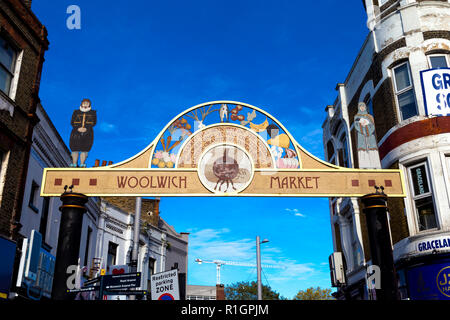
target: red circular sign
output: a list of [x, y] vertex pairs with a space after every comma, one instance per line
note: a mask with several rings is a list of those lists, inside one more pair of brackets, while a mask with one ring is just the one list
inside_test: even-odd
[[175, 300], [173, 296], [171, 294], [167, 293], [166, 293], [162, 295], [157, 299], [160, 300]]

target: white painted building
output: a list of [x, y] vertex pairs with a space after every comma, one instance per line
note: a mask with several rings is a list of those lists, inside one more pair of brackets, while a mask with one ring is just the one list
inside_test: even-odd
[[[187, 263], [188, 233], [178, 233], [162, 219], [159, 216], [159, 200], [143, 199], [142, 209], [141, 230], [139, 241], [139, 250], [137, 270], [141, 273], [141, 285], [140, 290], [150, 290], [150, 275], [170, 270], [177, 263], [179, 272], [187, 275]], [[109, 273], [112, 265], [125, 265], [130, 262], [133, 247], [134, 217], [134, 208], [119, 198], [101, 199], [100, 217], [98, 225], [96, 257], [101, 259], [101, 266]], [[114, 296], [107, 299], [125, 299], [125, 296]]]
[[[390, 0], [364, 0], [363, 4], [368, 16], [367, 25], [369, 32], [344, 83], [339, 83], [336, 88], [338, 93], [335, 102], [326, 108], [327, 115], [323, 125], [323, 141], [327, 160], [340, 166], [359, 168], [353, 121], [359, 102], [365, 102], [375, 121], [378, 144], [382, 168], [400, 169], [404, 172], [407, 195], [406, 199], [389, 199], [388, 204], [394, 256], [402, 299], [450, 299], [450, 288], [436, 284], [444, 269], [450, 264], [450, 160], [450, 112], [442, 110], [442, 114], [431, 113], [430, 102], [425, 103], [420, 73], [425, 70], [450, 67], [450, 1]], [[339, 287], [337, 297], [349, 299], [369, 299], [369, 293], [364, 279], [366, 268], [371, 263], [365, 219], [359, 198], [331, 198], [330, 203], [330, 222], [332, 227], [334, 251], [344, 253], [347, 283]], [[443, 109], [450, 107], [441, 101]], [[384, 191], [389, 194], [388, 187]]]

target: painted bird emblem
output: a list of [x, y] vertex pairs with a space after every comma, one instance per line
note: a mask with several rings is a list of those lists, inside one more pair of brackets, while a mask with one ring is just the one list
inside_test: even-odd
[[225, 148], [223, 155], [216, 160], [213, 165], [213, 171], [214, 175], [218, 178], [218, 180], [214, 189], [215, 191], [218, 187], [220, 192], [222, 186], [226, 181], [226, 186], [225, 193], [228, 189], [230, 184], [233, 189], [236, 190], [233, 183], [233, 179], [235, 179], [239, 173], [239, 166], [237, 162], [234, 158], [227, 155], [227, 151]]

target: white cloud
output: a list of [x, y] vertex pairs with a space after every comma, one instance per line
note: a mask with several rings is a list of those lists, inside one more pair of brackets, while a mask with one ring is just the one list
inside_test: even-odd
[[114, 124], [109, 123], [105, 122], [101, 122], [99, 125], [99, 130], [106, 133], [110, 133], [116, 130], [116, 125]]
[[[233, 239], [233, 234], [231, 230], [225, 228], [219, 229], [187, 230], [191, 232], [189, 242], [189, 254], [191, 263], [198, 258], [205, 260], [217, 260], [232, 261], [255, 264], [256, 256], [256, 248], [255, 239]], [[285, 287], [296, 287], [301, 285], [298, 281], [310, 281], [315, 278], [320, 279], [324, 277], [321, 267], [313, 263], [301, 263], [283, 255], [283, 249], [271, 246], [271, 242], [264, 244], [262, 259], [264, 277], [263, 282], [267, 280], [273, 289]], [[255, 268], [239, 268], [225, 265], [225, 267], [222, 271], [222, 277], [225, 282], [245, 281], [247, 279], [253, 279], [255, 272]], [[206, 279], [211, 283], [215, 277], [215, 268], [195, 265], [190, 265], [191, 283], [200, 283]], [[289, 211], [298, 213], [298, 209], [289, 209]], [[277, 268], [264, 267], [264, 265], [273, 266]]]
[[287, 208], [284, 210], [290, 213], [294, 214], [294, 216], [302, 217], [304, 218], [307, 216], [303, 214], [299, 212], [300, 211], [296, 208], [293, 209]]

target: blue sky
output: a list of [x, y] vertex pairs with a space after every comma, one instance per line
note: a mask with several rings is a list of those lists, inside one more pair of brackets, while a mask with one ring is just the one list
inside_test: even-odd
[[[173, 117], [189, 107], [209, 101], [230, 100], [245, 102], [263, 109], [275, 116], [305, 149], [323, 159], [321, 126], [325, 117], [324, 107], [335, 100], [337, 82], [343, 82], [367, 34], [365, 11], [361, 1], [258, 1], [254, 0], [202, 1], [133, 1], [123, 2], [75, 0], [35, 0], [31, 8], [48, 29], [50, 48], [45, 57], [40, 94], [42, 103], [65, 142], [69, 143], [71, 114], [85, 97], [90, 99], [98, 115], [94, 145], [87, 162], [91, 167], [96, 159], [120, 162], [136, 154], [147, 146]], [[333, 251], [327, 199], [296, 198], [163, 198], [161, 202], [161, 216], [179, 232], [190, 232], [188, 284], [214, 285], [216, 280], [215, 266], [211, 264], [196, 265], [195, 258], [255, 262], [255, 239], [258, 235], [271, 241], [262, 245], [262, 263], [284, 267], [263, 269], [263, 283], [290, 299], [300, 290], [313, 286], [330, 287], [327, 257]], [[222, 283], [256, 280], [256, 268], [224, 266], [221, 273]], [[81, 8], [81, 30], [70, 30], [66, 28], [67, 7], [74, 4]]]

